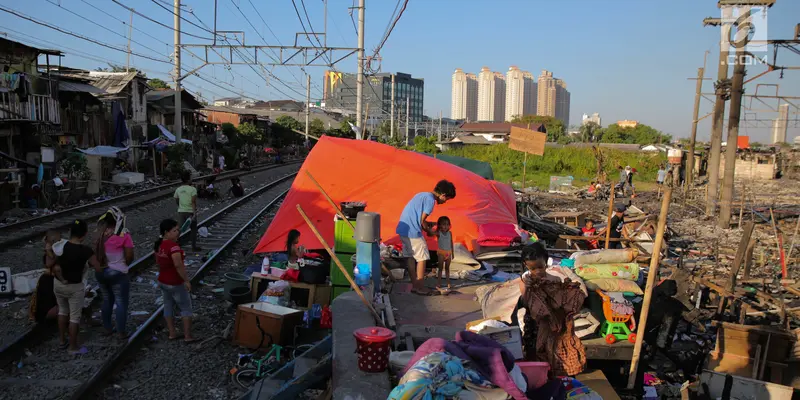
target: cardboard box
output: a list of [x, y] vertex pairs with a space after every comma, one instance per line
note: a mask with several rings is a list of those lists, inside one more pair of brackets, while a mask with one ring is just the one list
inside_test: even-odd
[[[518, 326], [510, 326], [506, 328], [487, 328], [480, 332], [481, 335], [491, 338], [511, 352], [515, 359], [523, 359], [522, 341], [521, 332]], [[493, 317], [469, 322], [466, 325], [467, 330], [487, 320], [500, 320], [500, 317]]]

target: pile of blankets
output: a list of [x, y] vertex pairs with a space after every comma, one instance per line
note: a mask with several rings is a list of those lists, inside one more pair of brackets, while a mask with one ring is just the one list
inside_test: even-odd
[[607, 292], [627, 292], [642, 296], [643, 293], [638, 283], [641, 274], [637, 263], [633, 262], [639, 253], [634, 249], [611, 249], [607, 250], [600, 249], [575, 253], [570, 257], [574, 262], [574, 272], [583, 279], [588, 289], [593, 291], [598, 289]]

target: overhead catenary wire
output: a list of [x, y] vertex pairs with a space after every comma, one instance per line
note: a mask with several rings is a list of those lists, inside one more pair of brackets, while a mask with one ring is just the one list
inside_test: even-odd
[[52, 1], [53, 0], [48, 0], [48, 2], [71, 14], [76, 16], [101, 28], [116, 35], [129, 40], [134, 43], [144, 48], [159, 54], [161, 56], [161, 52], [143, 44], [109, 28], [97, 22], [92, 20], [69, 9], [59, 4]]
[[174, 11], [166, 7], [159, 2], [155, 0], [150, 0], [155, 4], [163, 9], [167, 11], [174, 16], [178, 16], [182, 20], [197, 28], [209, 33], [218, 37], [223, 36], [207, 28], [202, 27], [191, 21], [181, 15], [177, 15]]
[[[175, 28], [147, 16], [124, 4], [117, 0], [111, 0], [116, 4], [125, 9], [147, 20], [174, 32]], [[204, 40], [213, 40], [213, 38], [205, 37], [182, 31], [178, 31], [182, 34]]]
[[[123, 20], [104, 10], [91, 3], [86, 0], [80, 0], [84, 3], [98, 11], [112, 18], [116, 19], [120, 22], [125, 25], [129, 25], [128, 21]], [[132, 29], [161, 43], [167, 46], [172, 46], [172, 45], [152, 35], [146, 31], [139, 28], [135, 26], [131, 26]]]
[[143, 54], [116, 47], [113, 45], [90, 38], [65, 29], [47, 22], [39, 20], [21, 13], [17, 11], [0, 6], [0, 11], [8, 13], [29, 21], [41, 26], [43, 26], [62, 33], [71, 36], [96, 44], [100, 46], [125, 53], [129, 53], [135, 56], [166, 64], [171, 64], [171, 62], [159, 59]]

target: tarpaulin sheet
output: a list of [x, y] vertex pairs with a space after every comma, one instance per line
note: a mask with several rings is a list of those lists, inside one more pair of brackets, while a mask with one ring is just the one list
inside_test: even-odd
[[[260, 253], [285, 250], [286, 236], [291, 229], [298, 229], [301, 233], [300, 243], [307, 248], [318, 248], [322, 247], [297, 211], [296, 205], [300, 204], [328, 244], [333, 246], [334, 226], [334, 210], [304, 172], [308, 170], [337, 204], [344, 201], [365, 201], [367, 210], [381, 214], [381, 238], [385, 243], [399, 243], [395, 230], [401, 213], [407, 202], [418, 192], [432, 191], [439, 179], [447, 179], [455, 184], [457, 197], [443, 205], [437, 205], [429, 221], [436, 221], [439, 216], [446, 215], [451, 219], [455, 242], [463, 242], [471, 251], [478, 236], [478, 226], [484, 223], [516, 223], [516, 205], [513, 191], [508, 185], [487, 179], [452, 164], [417, 153], [370, 141], [360, 141], [326, 137], [321, 138], [307, 157], [280, 208], [256, 248], [255, 253]], [[437, 249], [435, 238], [427, 238], [430, 250]]]
[[120, 147], [106, 146], [98, 146], [86, 149], [76, 149], [79, 151], [87, 155], [105, 157], [112, 158], [116, 158], [118, 153], [123, 151], [127, 151], [129, 147]]

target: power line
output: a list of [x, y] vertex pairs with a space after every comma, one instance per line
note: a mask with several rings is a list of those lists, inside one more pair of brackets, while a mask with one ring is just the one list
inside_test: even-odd
[[115, 31], [88, 18], [62, 6], [59, 4], [52, 2], [52, 0], [47, 0], [52, 4], [67, 12], [76, 16], [97, 26], [101, 28], [125, 39], [129, 39], [130, 41], [143, 47], [144, 48], [160, 54], [160, 52], [132, 39], [130, 39], [126, 36]]
[[[95, 9], [100, 12], [112, 18], [116, 19], [125, 25], [128, 25], [128, 22], [117, 17], [104, 10], [103, 10], [96, 6], [86, 0], [80, 0], [84, 3]], [[143, 34], [147, 36], [168, 46], [171, 46], [171, 44], [167, 43], [160, 39], [152, 35], [147, 32], [136, 27], [132, 26], [132, 29]]]
[[[150, 21], [174, 32], [175, 28], [167, 25], [149, 17], [120, 2], [117, 0], [112, 0], [114, 3], [131, 12]], [[182, 34], [193, 37], [205, 40], [209, 40], [210, 41], [214, 39], [210, 38], [204, 37], [182, 31], [178, 31]]]
[[175, 14], [176, 13], [172, 10], [166, 7], [162, 4], [155, 0], [151, 0], [152, 2], [168, 12], [174, 16], [177, 16], [182, 20], [206, 32], [216, 36], [222, 36], [206, 28], [204, 28], [198, 25], [187, 19], [181, 15]]
[[2, 11], [16, 16], [34, 23], [80, 39], [114, 50], [144, 58], [154, 61], [167, 64], [171, 64], [171, 62], [158, 59], [142, 54], [131, 51], [130, 52], [126, 49], [121, 49], [109, 44], [93, 39], [87, 37], [50, 24], [46, 22], [40, 21], [16, 11], [0, 6], [0, 11]]
[[408, 0], [404, 0], [403, 5], [399, 13], [395, 19], [391, 23], [382, 40], [375, 50], [373, 57], [378, 54], [381, 49], [388, 39], [397, 23], [402, 16], [408, 4]]

